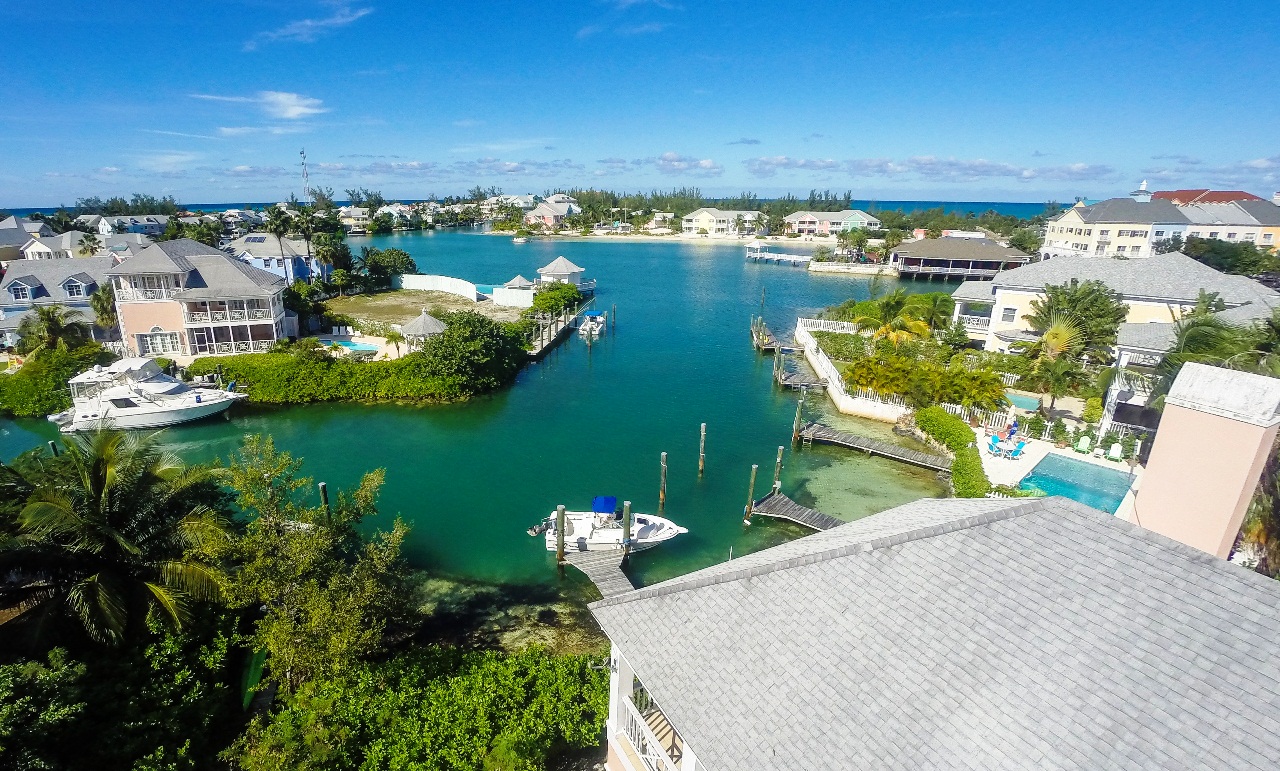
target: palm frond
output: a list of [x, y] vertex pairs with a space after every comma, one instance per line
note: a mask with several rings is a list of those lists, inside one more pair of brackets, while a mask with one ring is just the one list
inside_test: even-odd
[[162, 583], [167, 587], [177, 589], [199, 601], [215, 601], [222, 598], [225, 587], [225, 576], [217, 569], [198, 562], [182, 560], [165, 561], [159, 565]]
[[111, 586], [115, 583], [100, 573], [86, 578], [73, 587], [66, 595], [66, 602], [80, 620], [86, 632], [96, 641], [113, 645], [122, 638], [127, 617], [124, 600], [117, 586]]
[[149, 582], [143, 582], [156, 604], [163, 609], [165, 615], [173, 627], [180, 629], [188, 617], [188, 610], [181, 596], [170, 588]]

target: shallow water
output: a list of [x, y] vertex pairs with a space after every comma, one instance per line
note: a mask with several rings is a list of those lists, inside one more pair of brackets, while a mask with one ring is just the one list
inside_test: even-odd
[[[363, 471], [383, 465], [388, 471], [380, 507], [387, 520], [398, 513], [414, 526], [405, 548], [415, 566], [464, 579], [530, 584], [557, 581], [552, 556], [524, 531], [560, 504], [583, 509], [600, 493], [631, 500], [639, 512], [657, 507], [660, 452], [669, 452], [668, 515], [691, 532], [633, 559], [632, 573], [647, 583], [680, 574], [801, 535], [800, 527], [758, 519], [749, 529], [741, 524], [751, 464], [761, 465], [755, 495], [763, 495], [771, 481], [777, 445], [788, 445], [797, 396], [772, 385], [770, 361], [749, 346], [749, 318], [761, 309], [774, 332], [789, 333], [796, 317], [867, 292], [865, 280], [774, 265], [747, 264], [741, 248], [722, 245], [535, 240], [516, 246], [508, 238], [458, 232], [424, 232], [352, 240], [352, 246], [401, 247], [414, 256], [421, 272], [456, 276], [478, 283], [502, 283], [519, 273], [527, 276], [562, 254], [599, 280], [598, 308], [617, 309], [617, 326], [590, 348], [575, 336], [544, 360], [525, 369], [513, 389], [464, 404], [441, 406], [332, 404], [279, 408], [237, 406], [228, 417], [166, 430], [164, 440], [191, 462], [225, 458], [246, 433], [269, 433], [279, 447], [305, 459], [304, 472], [337, 488], [354, 485]], [[880, 458], [868, 458], [828, 447], [793, 452], [787, 447], [782, 490], [808, 505], [848, 520], [944, 490], [932, 474]], [[58, 435], [52, 424], [40, 420], [0, 421], [0, 457], [6, 459]], [[822, 397], [808, 397], [805, 416], [836, 420], [843, 429], [890, 438], [889, 426], [834, 416]], [[697, 476], [698, 437], [700, 422], [708, 423], [706, 476]]]

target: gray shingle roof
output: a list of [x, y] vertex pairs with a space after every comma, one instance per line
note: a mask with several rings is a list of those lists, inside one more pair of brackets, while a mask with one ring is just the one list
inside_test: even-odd
[[1069, 500], [1052, 498], [1031, 501], [923, 500], [680, 578], [591, 604], [596, 618], [707, 771], [834, 771], [838, 769], [1227, 769], [1271, 767], [1280, 749], [1280, 584]]
[[579, 272], [584, 272], [585, 269], [576, 265], [562, 256], [558, 256], [555, 260], [538, 270], [539, 274], [565, 274]]
[[989, 239], [944, 238], [926, 239], [903, 243], [894, 250], [898, 255], [925, 258], [975, 260], [1007, 260], [1028, 259], [1028, 255], [1018, 249], [1001, 245]]
[[998, 273], [992, 281], [1001, 288], [1041, 289], [1046, 285], [1060, 285], [1076, 278], [1081, 281], [1098, 280], [1127, 298], [1142, 298], [1164, 301], [1195, 302], [1201, 289], [1218, 292], [1227, 304], [1241, 304], [1278, 296], [1275, 292], [1249, 278], [1221, 273], [1179, 252], [1126, 260], [1072, 255], [1056, 257]]
[[38, 290], [32, 294], [33, 304], [66, 303], [84, 303], [86, 298], [68, 296], [63, 285], [68, 278], [74, 277], [88, 286], [90, 292], [97, 286], [107, 284], [107, 272], [113, 261], [112, 257], [104, 255], [91, 257], [67, 259], [23, 260], [11, 263], [11, 270], [0, 282], [0, 305], [12, 303], [12, 296], [8, 291], [9, 285], [20, 282], [28, 286], [39, 286]]
[[952, 293], [953, 299], [959, 302], [983, 302], [990, 303], [994, 301], [994, 282], [987, 280], [964, 280]]
[[1236, 205], [1248, 213], [1259, 223], [1264, 226], [1280, 226], [1280, 207], [1270, 201], [1260, 200], [1248, 200], [1244, 201], [1237, 201]]
[[1175, 204], [1167, 200], [1155, 199], [1148, 202], [1140, 202], [1128, 197], [1108, 199], [1088, 206], [1076, 207], [1066, 210], [1076, 212], [1084, 222], [1094, 224], [1118, 223], [1153, 224], [1163, 223], [1172, 224], [1187, 224], [1188, 220]]
[[176, 299], [196, 300], [229, 297], [270, 297], [285, 285], [285, 280], [277, 275], [252, 266], [217, 249], [190, 239], [183, 238], [153, 244], [108, 271], [108, 275], [127, 275], [141, 273], [186, 273], [186, 288], [171, 294]]
[[1201, 225], [1254, 226], [1261, 224], [1252, 217], [1249, 211], [1233, 202], [1231, 203], [1207, 203], [1186, 205], [1179, 208], [1192, 224]]
[[417, 317], [401, 326], [401, 331], [405, 336], [422, 337], [443, 333], [447, 327], [444, 323], [430, 315], [425, 310]]
[[1172, 323], [1122, 323], [1118, 329], [1117, 346], [1124, 348], [1132, 348], [1163, 352], [1172, 347], [1176, 338], [1176, 325]]
[[123, 275], [143, 273], [185, 273], [193, 269], [191, 262], [186, 258], [192, 254], [223, 254], [217, 250], [190, 239], [184, 238], [152, 244], [126, 259], [109, 271], [109, 275]]

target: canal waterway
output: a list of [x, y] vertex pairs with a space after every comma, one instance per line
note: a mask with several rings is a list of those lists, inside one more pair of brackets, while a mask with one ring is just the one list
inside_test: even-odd
[[[415, 566], [451, 577], [488, 582], [535, 584], [556, 582], [553, 556], [524, 531], [561, 504], [585, 509], [595, 494], [632, 500], [637, 511], [657, 510], [660, 452], [669, 453], [668, 515], [691, 532], [633, 559], [633, 574], [648, 584], [805, 534], [800, 527], [759, 519], [749, 528], [741, 523], [751, 464], [760, 464], [757, 497], [768, 490], [778, 445], [787, 445], [782, 489], [804, 504], [849, 520], [922, 497], [944, 495], [944, 488], [930, 472], [829, 447], [791, 451], [789, 438], [797, 397], [772, 385], [770, 359], [754, 353], [749, 342], [749, 318], [761, 310], [774, 331], [789, 333], [797, 317], [867, 292], [865, 279], [745, 262], [741, 246], [688, 243], [534, 240], [517, 246], [508, 238], [464, 232], [430, 231], [351, 240], [351, 246], [401, 247], [414, 257], [421, 272], [451, 275], [484, 284], [504, 282], [518, 273], [532, 278], [538, 268], [562, 254], [599, 281], [598, 308], [617, 309], [617, 326], [590, 348], [577, 336], [522, 372], [514, 388], [455, 406], [328, 404], [281, 408], [238, 406], [224, 418], [166, 430], [163, 441], [189, 462], [226, 459], [246, 434], [270, 434], [278, 447], [304, 459], [304, 472], [332, 488], [352, 486], [367, 469], [385, 466], [387, 475], [380, 506], [385, 527], [397, 513], [413, 526], [405, 549]], [[7, 460], [58, 435], [45, 420], [0, 420], [0, 457]], [[825, 397], [808, 398], [805, 417], [832, 421], [842, 429], [889, 438], [888, 426], [832, 415]], [[706, 475], [697, 475], [699, 424], [708, 423]], [[907, 287], [927, 292], [927, 283]]]

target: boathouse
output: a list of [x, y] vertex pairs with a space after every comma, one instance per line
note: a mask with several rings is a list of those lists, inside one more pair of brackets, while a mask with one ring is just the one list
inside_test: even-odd
[[1280, 754], [1280, 637], [1280, 583], [1076, 502], [1056, 497], [1017, 500], [953, 499], [918, 501], [664, 582], [593, 602], [590, 608], [611, 641], [608, 771], [830, 771], [834, 769], [1206, 769], [1269, 768]]
[[1009, 270], [1031, 262], [1030, 256], [1016, 249], [985, 238], [944, 238], [926, 239], [901, 244], [892, 252], [890, 264], [903, 278], [990, 279], [1002, 270]]

